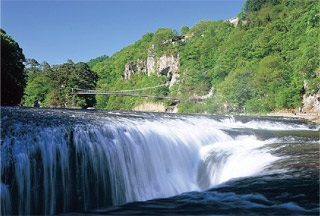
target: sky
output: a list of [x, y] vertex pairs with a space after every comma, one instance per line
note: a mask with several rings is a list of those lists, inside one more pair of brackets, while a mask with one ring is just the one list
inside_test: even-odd
[[143, 34], [150, 32], [155, 32], [159, 28], [172, 28], [179, 32], [182, 26], [186, 26], [190, 27], [202, 20], [227, 20], [236, 16], [240, 12], [245, 0], [208, 0], [204, 1], [188, 0], [120, 0], [116, 1], [106, 0], [19, 0], [1, 0], [1, 26], [6, 32], [10, 36], [20, 45], [26, 58], [34, 58], [40, 63], [46, 60], [50, 65], [66, 63], [69, 58], [76, 63], [81, 61], [86, 62], [93, 58], [105, 55], [111, 56], [118, 51], [140, 39]]

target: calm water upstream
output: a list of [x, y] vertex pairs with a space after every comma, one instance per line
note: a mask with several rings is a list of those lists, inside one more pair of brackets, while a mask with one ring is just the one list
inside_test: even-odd
[[248, 215], [256, 214], [279, 215], [319, 215], [319, 126], [296, 119], [273, 117], [222, 116], [188, 115], [123, 111], [74, 110], [10, 107], [1, 107], [1, 215], [58, 214], [66, 213], [107, 214], [199, 214], [214, 215], [237, 214]]

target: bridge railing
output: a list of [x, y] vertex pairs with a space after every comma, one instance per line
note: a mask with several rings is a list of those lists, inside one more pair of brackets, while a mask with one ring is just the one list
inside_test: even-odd
[[[105, 91], [89, 90], [74, 88], [72, 88], [72, 91], [80, 95], [97, 95], [95, 94], [104, 95], [117, 95], [128, 96], [143, 97], [147, 97], [164, 99], [179, 100], [179, 98], [174, 96], [160, 95], [151, 94], [135, 93], [129, 93], [133, 91], [143, 90], [151, 88], [155, 88], [153, 87], [145, 87], [147, 88], [130, 90], [114, 91]], [[165, 86], [163, 85], [162, 85], [160, 86]], [[158, 86], [156, 87], [161, 87], [159, 86]]]

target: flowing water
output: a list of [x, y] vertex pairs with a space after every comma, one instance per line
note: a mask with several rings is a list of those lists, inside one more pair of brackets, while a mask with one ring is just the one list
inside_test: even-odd
[[10, 107], [1, 107], [1, 215], [19, 214], [21, 215], [38, 214], [84, 213], [89, 214], [220, 214], [308, 214], [319, 215], [319, 126], [299, 120], [287, 118], [267, 117], [185, 115], [120, 111], [76, 110]]

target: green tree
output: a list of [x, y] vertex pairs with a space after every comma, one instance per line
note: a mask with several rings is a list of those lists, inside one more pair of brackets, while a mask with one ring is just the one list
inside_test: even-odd
[[73, 92], [71, 88], [90, 89], [95, 89], [98, 78], [97, 73], [91, 70], [89, 66], [84, 62], [80, 62], [76, 64], [70, 60], [66, 63], [59, 65], [54, 65], [51, 67], [46, 61], [40, 65], [34, 60], [29, 61], [27, 66], [28, 80], [24, 95], [24, 105], [29, 106], [34, 106], [38, 104], [42, 106], [53, 107], [72, 107], [76, 106], [84, 108], [95, 105], [95, 97], [91, 95], [78, 95]]
[[23, 94], [24, 88], [26, 84], [25, 78], [26, 78], [24, 67], [25, 67], [23, 63], [25, 61], [25, 57], [18, 43], [11, 38], [13, 37], [8, 36], [4, 30], [0, 28], [1, 40], [1, 105], [7, 105], [11, 106], [20, 104]]
[[43, 62], [41, 65], [34, 59], [31, 59], [27, 60], [26, 70], [28, 78], [27, 79], [27, 84], [25, 89], [24, 90], [23, 104], [26, 106], [39, 106], [45, 101], [46, 95], [48, 92], [50, 88], [50, 80], [48, 75], [51, 71], [51, 67], [50, 66], [47, 62]]
[[189, 29], [189, 27], [185, 26], [183, 26], [180, 31], [181, 35], [186, 35], [188, 33]]
[[229, 106], [229, 111], [234, 111], [241, 112], [245, 106], [246, 102], [251, 99], [253, 92], [253, 88], [251, 83], [252, 77], [252, 70], [248, 68], [238, 68], [238, 69], [224, 80], [218, 87], [218, 93], [223, 95], [226, 102], [228, 102], [230, 107]]
[[102, 62], [110, 57], [106, 55], [104, 55], [93, 59], [91, 59], [88, 63], [87, 61], [88, 66], [92, 69], [96, 64]]
[[244, 5], [242, 9], [242, 13], [240, 13], [244, 19], [249, 13], [251, 13], [257, 11], [259, 11], [264, 6], [269, 3], [273, 5], [276, 5], [280, 3], [282, 1], [280, 0], [247, 0]]
[[153, 43], [155, 46], [156, 52], [160, 55], [161, 55], [161, 51], [163, 51], [163, 47], [172, 43], [169, 42], [169, 40], [174, 38], [177, 34], [177, 31], [169, 28], [159, 28], [154, 35], [153, 39]]
[[[69, 81], [69, 85], [73, 88], [78, 88], [83, 89], [94, 90], [96, 86], [98, 78], [98, 77], [97, 73], [91, 70], [89, 66], [85, 63], [84, 62], [80, 62], [76, 64], [75, 65], [75, 69], [71, 75]], [[94, 106], [96, 102], [95, 96], [93, 95], [88, 95], [82, 96], [84, 95], [79, 95], [77, 98], [77, 104], [83, 108], [90, 107]]]
[[290, 88], [290, 80], [289, 69], [282, 58], [278, 56], [268, 56], [262, 59], [260, 63], [259, 68], [256, 73], [254, 79], [255, 86], [262, 103], [266, 106], [267, 109], [271, 111], [271, 110], [280, 109], [286, 106], [287, 104], [286, 98], [290, 98], [290, 95], [286, 89]]

